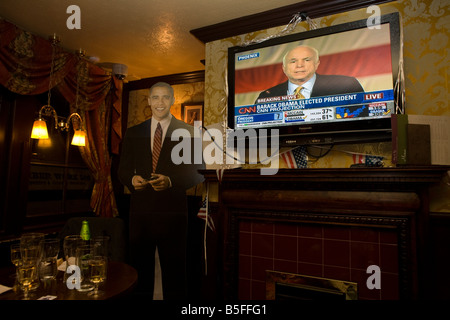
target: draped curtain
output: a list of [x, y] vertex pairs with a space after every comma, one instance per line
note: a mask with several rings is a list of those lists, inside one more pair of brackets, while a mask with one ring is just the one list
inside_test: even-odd
[[[80, 151], [95, 180], [91, 198], [91, 207], [97, 216], [112, 217], [118, 214], [111, 178], [111, 170], [112, 154], [118, 154], [121, 137], [121, 108], [122, 82], [107, 72], [86, 60], [67, 52], [56, 46], [54, 58], [54, 68], [52, 80], [50, 74], [52, 58], [52, 44], [48, 41], [20, 29], [8, 22], [0, 19], [0, 83], [10, 91], [24, 95], [35, 95], [48, 91], [51, 80], [51, 87], [59, 90], [71, 106], [71, 112], [77, 112], [82, 116], [84, 128], [87, 133], [86, 147], [80, 147]], [[80, 124], [74, 124], [75, 128]]]

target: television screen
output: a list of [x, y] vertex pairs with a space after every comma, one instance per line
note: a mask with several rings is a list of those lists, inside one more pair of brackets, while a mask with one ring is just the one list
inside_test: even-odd
[[395, 88], [399, 68], [400, 32], [398, 12], [382, 16], [378, 25], [368, 27], [367, 20], [363, 20], [299, 33], [272, 39], [257, 44], [229, 48], [229, 80], [228, 126], [233, 129], [247, 129], [276, 128], [284, 139], [281, 143], [303, 144], [348, 142], [373, 139], [390, 140], [390, 116], [398, 110]]

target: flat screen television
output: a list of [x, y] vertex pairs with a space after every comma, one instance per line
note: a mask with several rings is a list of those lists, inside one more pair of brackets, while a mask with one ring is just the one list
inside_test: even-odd
[[[259, 43], [228, 48], [228, 126], [232, 129], [253, 129], [270, 134], [271, 129], [278, 129], [280, 146], [351, 143], [378, 141], [386, 141], [391, 139], [391, 115], [402, 109], [398, 101], [396, 86], [399, 70], [401, 43], [399, 13], [381, 15], [378, 25], [368, 27], [368, 20], [361, 20], [274, 38]], [[304, 46], [315, 48], [319, 57], [313, 85], [309, 84], [303, 98], [296, 97], [287, 84], [288, 79], [285, 71], [291, 64], [290, 75], [297, 80], [306, 80], [313, 53], [308, 54], [300, 53]], [[282, 67], [285, 56], [286, 67]]]

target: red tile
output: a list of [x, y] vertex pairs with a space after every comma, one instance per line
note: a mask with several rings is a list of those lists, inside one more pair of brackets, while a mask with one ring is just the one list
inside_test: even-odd
[[323, 236], [323, 230], [322, 226], [320, 226], [309, 224], [300, 224], [298, 228], [298, 236], [303, 237], [309, 237], [322, 238]]
[[381, 272], [381, 299], [384, 300], [397, 300], [400, 298], [399, 293], [399, 280], [398, 275], [385, 273]]
[[297, 224], [290, 224], [276, 223], [274, 226], [274, 233], [278, 235], [295, 236], [297, 236]]
[[273, 234], [274, 225], [271, 223], [267, 223], [253, 222], [252, 225], [252, 232], [255, 233], [262, 233]]
[[298, 274], [304, 275], [311, 276], [323, 277], [323, 274], [322, 265], [317, 264], [305, 263], [299, 262], [298, 265]]
[[252, 234], [252, 249], [251, 254], [254, 256], [273, 258], [273, 245], [274, 237], [273, 235], [263, 234]]
[[280, 260], [275, 259], [274, 262], [274, 270], [281, 272], [292, 273], [297, 273], [297, 263], [296, 261]]
[[[239, 243], [239, 299], [246, 300], [265, 300], [265, 290], [266, 270], [271, 270], [357, 282], [358, 284], [359, 298], [363, 300], [398, 299], [398, 238], [396, 230], [374, 229], [360, 227], [320, 226], [309, 224], [301, 224], [240, 222]], [[382, 274], [382, 290], [367, 288], [366, 281], [371, 274], [366, 273], [367, 267], [374, 264], [380, 266]]]
[[379, 243], [379, 234], [378, 230], [367, 228], [351, 228], [351, 240], [354, 241], [359, 241], [368, 242]]
[[247, 221], [240, 221], [239, 224], [239, 231], [242, 231], [251, 232], [251, 222]]
[[252, 279], [254, 280], [265, 281], [266, 279], [266, 270], [273, 270], [274, 268], [272, 259], [261, 258], [257, 257], [253, 257], [252, 264]]
[[282, 259], [286, 260], [297, 261], [297, 252], [298, 254], [297, 245], [297, 237], [287, 236], [282, 236], [274, 235], [274, 259]]
[[351, 242], [350, 246], [351, 254], [351, 268], [366, 270], [371, 265], [379, 265], [379, 245], [371, 243], [363, 242]]
[[325, 239], [331, 239], [346, 240], [350, 240], [350, 229], [349, 227], [331, 226], [329, 227], [325, 227], [323, 228], [324, 236]]
[[251, 300], [265, 300], [266, 298], [266, 284], [264, 280], [264, 282], [256, 281], [252, 281], [251, 286]]
[[381, 272], [386, 272], [398, 274], [399, 268], [399, 263], [398, 249], [397, 245], [394, 245], [380, 244], [380, 264], [379, 266], [381, 270]]
[[398, 244], [398, 234], [396, 230], [381, 230], [380, 233], [380, 243], [393, 244]]
[[251, 297], [251, 280], [243, 279], [239, 279], [238, 290], [238, 296], [239, 300], [249, 300]]
[[334, 279], [344, 281], [350, 281], [350, 269], [348, 268], [329, 266], [324, 266], [324, 272], [323, 277], [331, 279]]
[[298, 261], [301, 262], [316, 263], [321, 264], [323, 263], [322, 256], [323, 250], [322, 239], [309, 238], [305, 238], [299, 237], [298, 240]]
[[350, 241], [330, 240], [324, 240], [324, 265], [346, 267], [350, 267]]
[[239, 258], [239, 278], [244, 278], [251, 279], [251, 274], [252, 268], [251, 270], [252, 264], [251, 266], [252, 258], [249, 256], [244, 256], [240, 255]]
[[239, 254], [250, 255], [251, 255], [251, 248], [252, 250], [251, 243], [251, 234], [249, 233], [240, 232], [239, 235]]

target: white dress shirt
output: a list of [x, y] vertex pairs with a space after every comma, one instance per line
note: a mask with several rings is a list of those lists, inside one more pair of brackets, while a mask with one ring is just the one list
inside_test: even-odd
[[[316, 79], [316, 74], [314, 74], [307, 82], [302, 85], [303, 89], [300, 91], [306, 99], [309, 99], [311, 97], [311, 93]], [[288, 84], [288, 90], [287, 94], [290, 95], [294, 95], [295, 89], [299, 86], [294, 84], [289, 81]]]
[[169, 126], [172, 118], [172, 116], [170, 113], [169, 116], [160, 121], [157, 120], [152, 117], [151, 120], [151, 149], [153, 153], [153, 144], [155, 133], [157, 127], [158, 121], [161, 125], [162, 129], [162, 135], [161, 148], [163, 143]]

